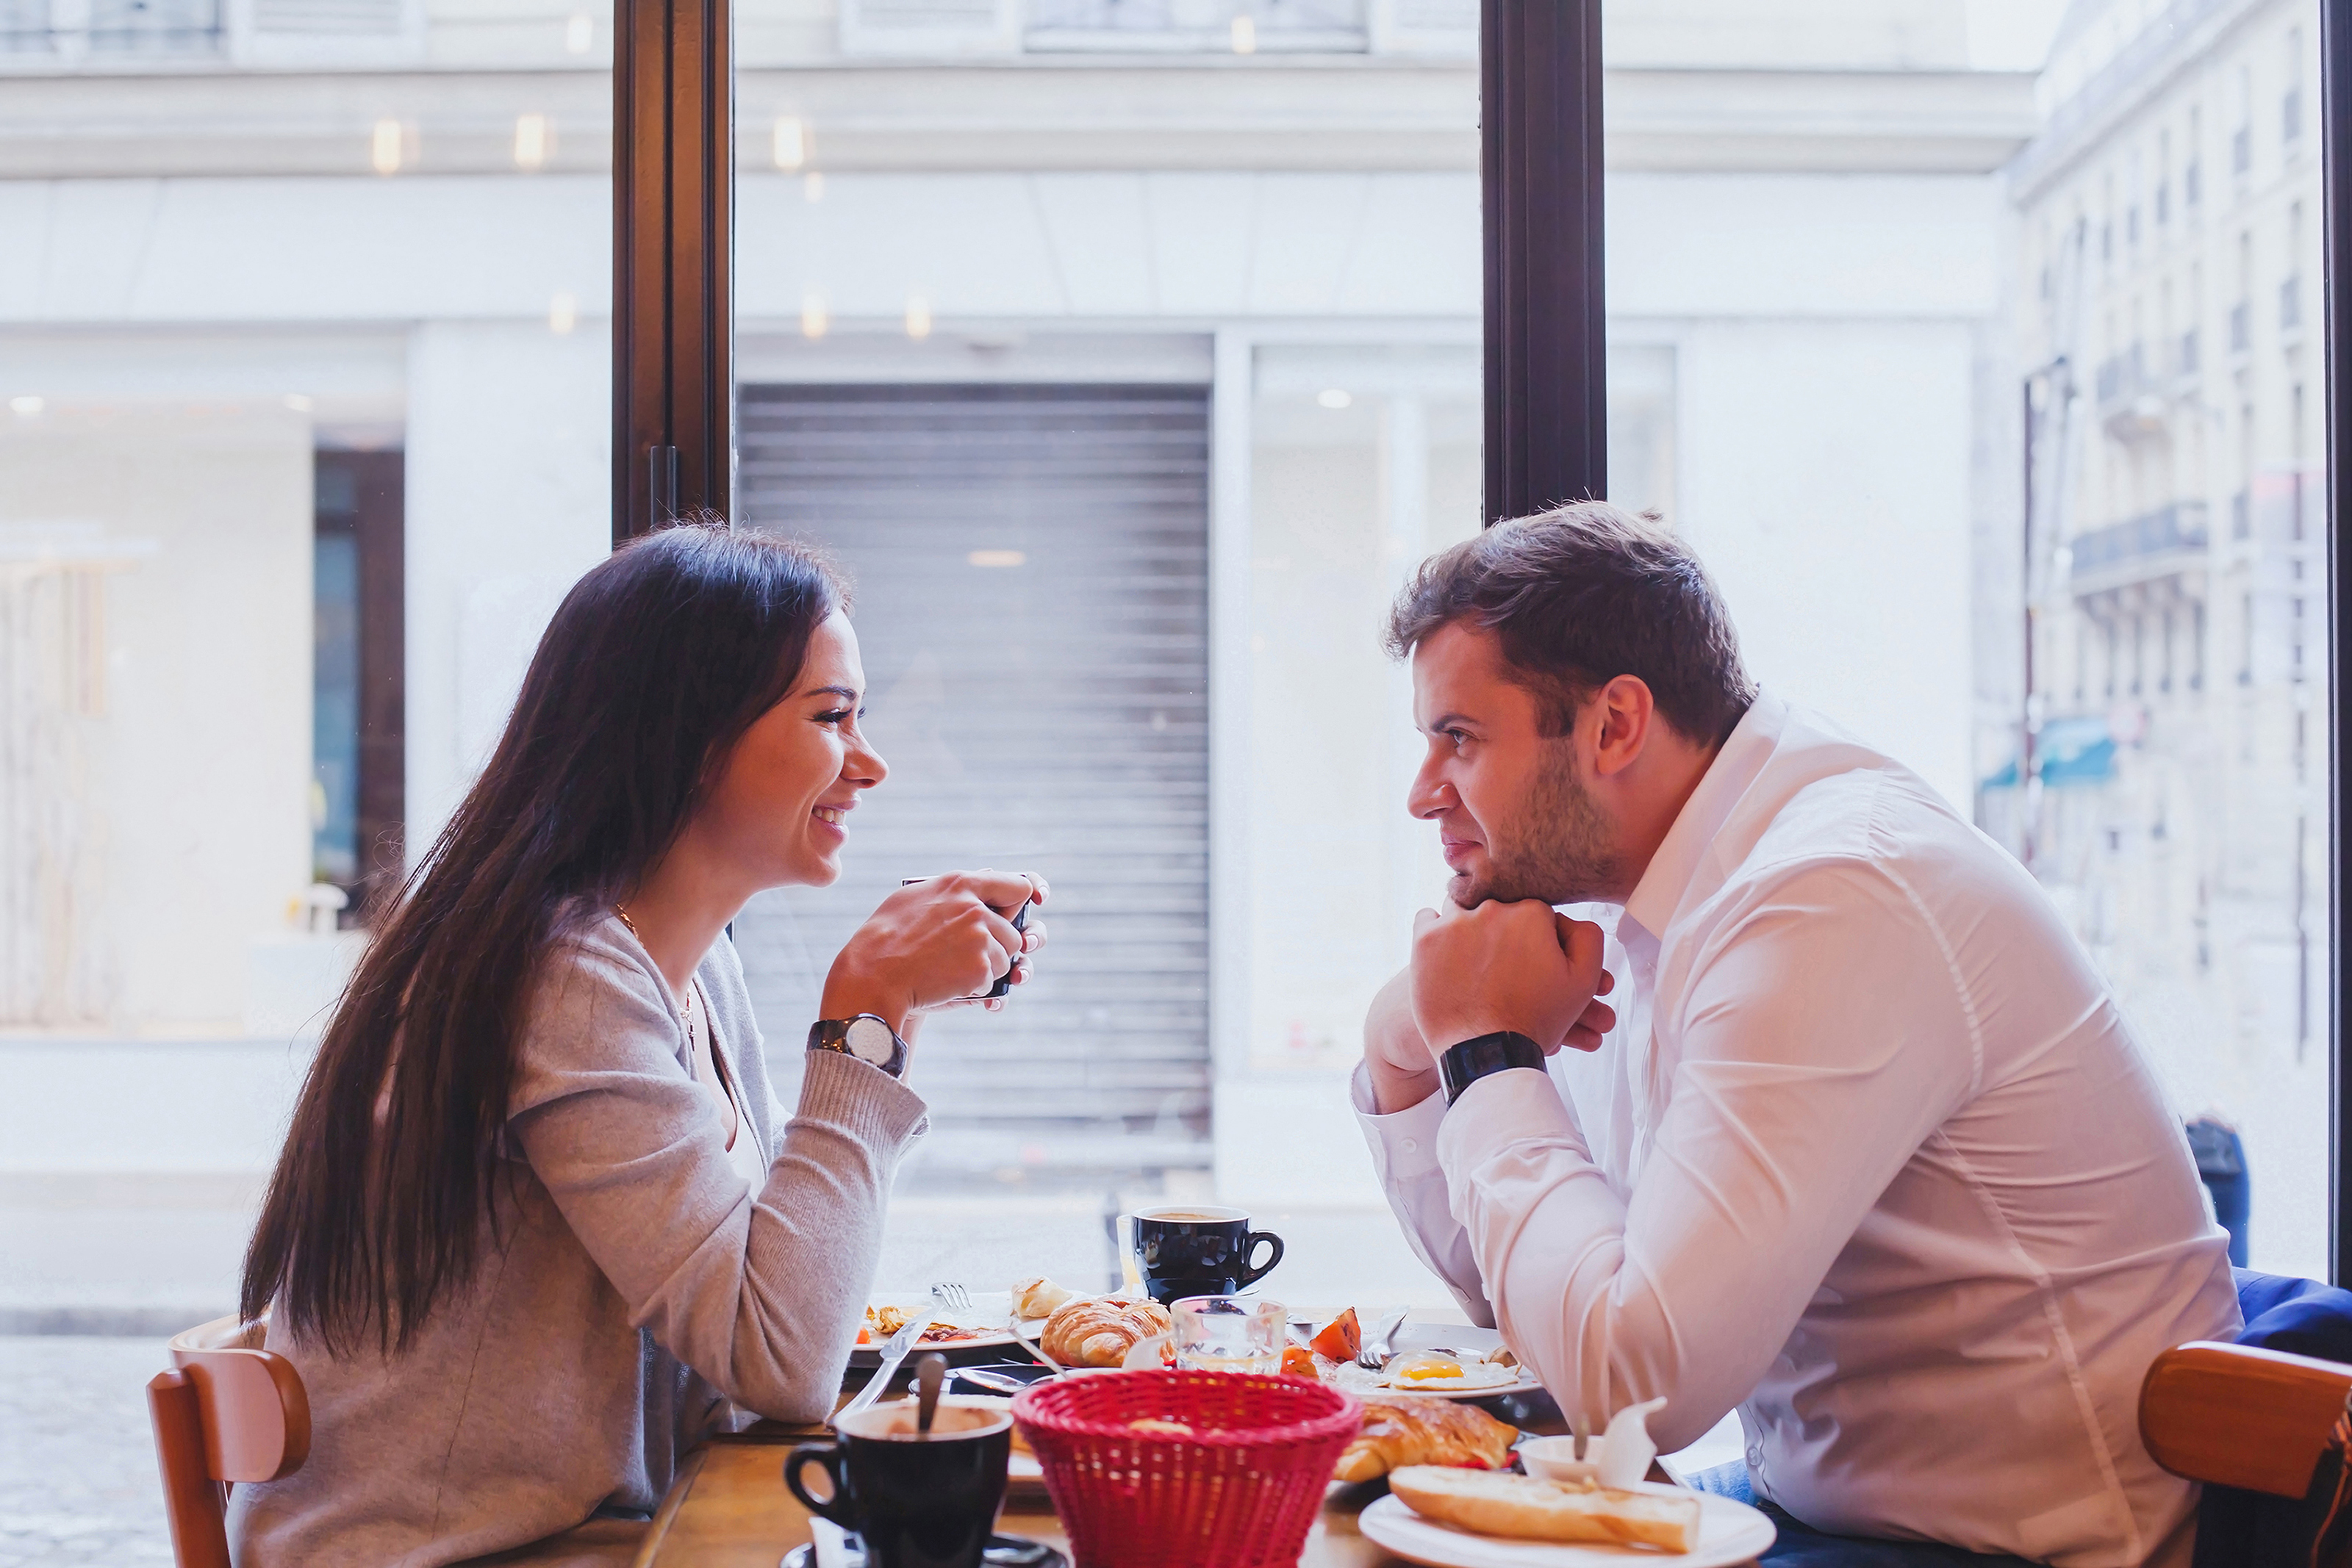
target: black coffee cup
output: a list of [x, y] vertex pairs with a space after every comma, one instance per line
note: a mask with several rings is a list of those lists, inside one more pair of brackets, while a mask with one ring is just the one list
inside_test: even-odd
[[[1150, 1299], [1164, 1305], [1188, 1296], [1234, 1295], [1262, 1278], [1280, 1262], [1285, 1249], [1281, 1239], [1270, 1231], [1251, 1231], [1245, 1210], [1206, 1206], [1164, 1205], [1132, 1215], [1134, 1253], [1140, 1280]], [[1260, 1264], [1250, 1261], [1261, 1242], [1272, 1249]]]
[[[866, 1409], [843, 1420], [832, 1442], [805, 1444], [794, 1448], [782, 1468], [786, 1487], [811, 1511], [860, 1535], [870, 1568], [979, 1568], [1005, 1492], [1012, 1417], [1004, 1409], [940, 1404], [930, 1434], [918, 1435], [916, 1404], [910, 1400]], [[811, 1464], [824, 1468], [833, 1481], [833, 1496], [821, 1501], [805, 1490], [802, 1475]]]

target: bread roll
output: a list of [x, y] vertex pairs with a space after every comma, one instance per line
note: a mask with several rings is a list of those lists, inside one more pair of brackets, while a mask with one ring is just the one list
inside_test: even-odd
[[1391, 1490], [1419, 1515], [1483, 1535], [1535, 1541], [1652, 1545], [1671, 1552], [1689, 1552], [1698, 1542], [1701, 1505], [1696, 1492], [1677, 1495], [1590, 1489], [1510, 1473], [1411, 1465], [1390, 1475]]
[[1013, 1288], [1013, 1313], [1015, 1317], [1027, 1320], [1047, 1317], [1056, 1309], [1072, 1299], [1073, 1292], [1045, 1278], [1034, 1277], [1017, 1282]]
[[1066, 1366], [1118, 1367], [1129, 1351], [1142, 1340], [1169, 1331], [1172, 1322], [1166, 1309], [1150, 1301], [1124, 1301], [1108, 1298], [1069, 1300], [1055, 1310], [1040, 1333], [1038, 1341], [1047, 1355]]
[[1470, 1405], [1435, 1398], [1395, 1396], [1364, 1396], [1364, 1426], [1335, 1467], [1335, 1479], [1361, 1482], [1408, 1466], [1435, 1466], [1496, 1470], [1507, 1469], [1518, 1430]]

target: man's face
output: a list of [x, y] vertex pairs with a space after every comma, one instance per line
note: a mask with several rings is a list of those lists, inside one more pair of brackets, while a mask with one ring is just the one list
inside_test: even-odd
[[1455, 904], [1467, 909], [1489, 899], [1566, 904], [1611, 898], [1622, 883], [1623, 856], [1616, 845], [1615, 826], [1591, 792], [1575, 736], [1546, 737], [1540, 732], [1541, 706], [1535, 693], [1510, 681], [1496, 634], [1456, 622], [1439, 630], [1415, 647], [1412, 664], [1416, 723], [1427, 738], [1427, 751], [1408, 800], [1414, 816], [1438, 822], [1444, 859], [1454, 873], [1447, 891]]

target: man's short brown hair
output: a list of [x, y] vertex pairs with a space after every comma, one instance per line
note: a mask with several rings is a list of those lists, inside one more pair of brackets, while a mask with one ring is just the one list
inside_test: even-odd
[[1650, 687], [1659, 713], [1684, 737], [1712, 747], [1726, 739], [1756, 697], [1756, 687], [1742, 665], [1734, 629], [1710, 578], [1697, 559], [1653, 517], [1637, 517], [1605, 502], [1579, 502], [1532, 517], [1502, 522], [1425, 561], [1397, 600], [1385, 634], [1388, 650], [1400, 659], [1442, 627], [1461, 620], [1496, 632], [1513, 678], [1542, 698], [1542, 733], [1564, 735], [1592, 692], [1619, 674], [1635, 675]]

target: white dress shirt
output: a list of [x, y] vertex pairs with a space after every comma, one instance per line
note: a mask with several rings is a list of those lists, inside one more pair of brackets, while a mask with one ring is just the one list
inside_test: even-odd
[[2154, 1355], [2189, 1339], [2230, 1337], [2240, 1322], [2224, 1235], [2210, 1222], [2183, 1134], [2114, 998], [2031, 875], [1902, 766], [1766, 695], [1746, 715], [1687, 802], [1624, 907], [1610, 953], [1621, 1019], [1599, 1051], [1475, 1081], [1449, 1111], [1441, 1096], [1379, 1116], [1360, 1068], [1354, 1097], [1381, 1176], [1416, 1249], [1479, 1321], [1497, 1325], [1559, 1403], [1600, 1423], [1629, 1402], [1667, 1396], [1651, 1427], [1670, 1452], [1738, 1407], [1754, 1489], [1811, 1526], [1839, 1533], [1931, 1540], [2076, 1568], [2188, 1561], [2195, 1490], [2155, 1465], [2137, 1437], [2137, 1393]]

